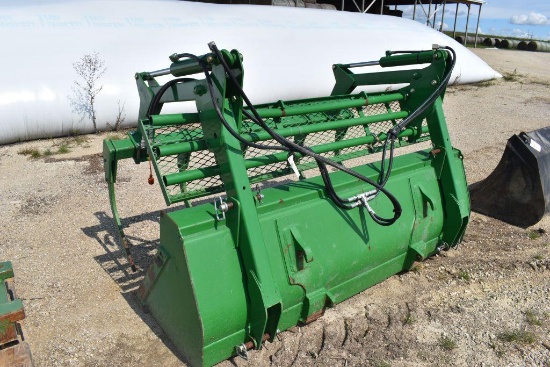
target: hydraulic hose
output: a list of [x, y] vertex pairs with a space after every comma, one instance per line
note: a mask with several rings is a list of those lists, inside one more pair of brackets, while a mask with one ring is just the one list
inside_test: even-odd
[[[394, 208], [394, 214], [392, 218], [381, 218], [377, 216], [369, 210], [371, 217], [376, 221], [383, 220], [378, 224], [387, 225], [391, 225], [399, 218], [402, 212], [401, 206], [397, 199], [387, 190], [376, 182], [368, 178], [333, 161], [311, 151], [281, 136], [266, 125], [250, 101], [223, 57], [213, 41], [209, 45], [212, 52], [214, 52], [220, 61], [231, 81], [233, 85], [237, 90], [254, 116], [246, 111], [242, 112], [263, 128], [278, 142], [282, 145], [287, 147], [292, 152], [298, 152], [303, 155], [313, 157], [318, 163], [320, 162], [338, 169], [351, 175], [365, 182], [383, 192], [391, 202]], [[327, 190], [330, 196], [331, 192], [335, 194], [332, 184], [328, 185]], [[334, 201], [337, 204], [339, 200]]]
[[[367, 183], [375, 188], [374, 192], [367, 197], [370, 201], [381, 192], [390, 200], [394, 209], [394, 215], [390, 218], [384, 218], [377, 215], [365, 201], [365, 205], [372, 219], [377, 223], [384, 226], [392, 225], [400, 217], [402, 210], [400, 203], [385, 187], [390, 176], [393, 163], [395, 140], [400, 132], [411, 122], [427, 110], [443, 92], [449, 80], [456, 61], [456, 54], [451, 47], [442, 47], [452, 53], [452, 62], [440, 84], [424, 102], [406, 118], [394, 126], [388, 131], [386, 140], [383, 148], [380, 175], [376, 182], [338, 163], [316, 153], [306, 147], [297, 144], [285, 138], [269, 127], [263, 120], [242, 88], [235, 75], [213, 41], [209, 45], [211, 50], [218, 58], [231, 82], [247, 106], [249, 111], [243, 109], [243, 115], [264, 129], [280, 146], [263, 145], [250, 142], [245, 139], [229, 125], [216, 101], [213, 82], [207, 66], [202, 59], [195, 55], [186, 53], [178, 54], [178, 58], [190, 58], [196, 61], [204, 73], [212, 103], [220, 121], [229, 132], [233, 136], [244, 145], [258, 149], [296, 152], [314, 159], [319, 167], [320, 173], [326, 188], [327, 195], [340, 209], [349, 210], [358, 206], [350, 204], [350, 200], [341, 198], [335, 191], [327, 169], [327, 164]], [[155, 111], [162, 95], [168, 88], [176, 83], [190, 81], [186, 78], [179, 78], [166, 83], [159, 91], [149, 106], [148, 115]], [[385, 173], [385, 158], [387, 153], [388, 141], [390, 146], [388, 167]], [[395, 51], [394, 53], [411, 53], [404, 51]]]

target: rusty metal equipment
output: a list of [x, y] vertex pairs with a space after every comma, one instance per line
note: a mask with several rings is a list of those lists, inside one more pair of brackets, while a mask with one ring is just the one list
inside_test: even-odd
[[[443, 250], [456, 246], [461, 240], [471, 213], [461, 153], [451, 146], [441, 102], [456, 58], [452, 49], [436, 46], [431, 50], [390, 52], [377, 61], [332, 65], [336, 82], [331, 96], [253, 105], [243, 91], [243, 56], [237, 51], [219, 50], [213, 42], [206, 55], [175, 54], [170, 57], [172, 63], [168, 69], [135, 74], [141, 100], [139, 128], [123, 140], [104, 140], [105, 171], [115, 220], [126, 252], [130, 255], [131, 245], [124, 235], [115, 200], [115, 185], [118, 160], [133, 158], [136, 163], [150, 161], [167, 204], [185, 202], [185, 208], [160, 215], [160, 247], [137, 293], [187, 362], [194, 366], [211, 365], [235, 355], [246, 357], [248, 349], [261, 347], [264, 340], [273, 340], [278, 333], [297, 324], [309, 323], [322, 315], [325, 309]], [[163, 105], [181, 101], [195, 101], [196, 112], [162, 113]], [[420, 142], [431, 142], [430, 146], [412, 153], [398, 155], [394, 150]], [[363, 86], [378, 86], [379, 92], [355, 92]], [[163, 84], [158, 83], [159, 77], [169, 75], [175, 77]]]
[[0, 262], [0, 283], [1, 287], [0, 292], [0, 367], [29, 367], [33, 366], [32, 358], [29, 346], [24, 339], [21, 323], [25, 316], [23, 305], [21, 300], [16, 297], [13, 279], [14, 277], [13, 268], [11, 262]]
[[546, 213], [550, 212], [550, 126], [541, 129], [512, 136], [508, 141], [502, 157], [496, 168], [486, 179], [471, 185], [470, 190], [472, 210], [495, 218], [516, 226], [524, 228], [534, 225], [540, 221]]

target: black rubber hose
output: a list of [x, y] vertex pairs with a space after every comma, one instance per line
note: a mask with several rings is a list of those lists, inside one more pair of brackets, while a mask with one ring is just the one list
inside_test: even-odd
[[187, 78], [177, 78], [179, 79], [174, 79], [169, 81], [160, 88], [157, 92], [149, 105], [148, 109], [146, 113], [146, 117], [149, 118], [153, 113], [156, 109], [159, 103], [161, 98], [168, 88], [169, 88], [173, 85], [180, 82], [187, 82], [192, 81], [195, 79]]
[[206, 79], [210, 97], [215, 110], [220, 120], [226, 129], [240, 142], [245, 145], [251, 147], [264, 150], [273, 150], [288, 151], [287, 147], [275, 146], [263, 145], [250, 142], [245, 139], [237, 132], [233, 129], [225, 119], [222, 112], [215, 99], [215, 94], [212, 79], [205, 64], [198, 56], [192, 54], [185, 53], [179, 54], [176, 56], [179, 58], [185, 57], [193, 59], [197, 62], [203, 71]]
[[[391, 219], [380, 218], [387, 221], [387, 225], [393, 224], [400, 216], [402, 212], [401, 206], [397, 199], [388, 191], [376, 182], [368, 178], [333, 161], [313, 152], [286, 139], [278, 134], [266, 125], [248, 98], [218, 49], [212, 41], [209, 45], [210, 49], [214, 52], [220, 61], [230, 79], [250, 110], [255, 115], [253, 120], [262, 126], [276, 141], [294, 151], [314, 158], [317, 162], [321, 162], [336, 168], [349, 174], [373, 186], [383, 192], [392, 203], [394, 210], [394, 215]], [[248, 118], [253, 118], [248, 112], [244, 111]]]

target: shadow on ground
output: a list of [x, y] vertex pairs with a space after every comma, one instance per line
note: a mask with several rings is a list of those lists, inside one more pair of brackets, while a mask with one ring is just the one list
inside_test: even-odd
[[[137, 270], [132, 271], [120, 242], [114, 219], [105, 212], [93, 213], [99, 221], [96, 225], [82, 228], [83, 232], [89, 237], [95, 240], [103, 249], [105, 253], [95, 257], [96, 261], [121, 289], [121, 294], [132, 309], [170, 350], [177, 357], [184, 363], [186, 359], [176, 348], [151, 315], [143, 307], [136, 291], [155, 255], [160, 242], [158, 238], [154, 240], [147, 240], [139, 237], [125, 234], [132, 245], [131, 251]], [[143, 224], [147, 222], [154, 222], [158, 229], [159, 212], [150, 212], [135, 216], [121, 219], [122, 226], [125, 231], [133, 224]]]

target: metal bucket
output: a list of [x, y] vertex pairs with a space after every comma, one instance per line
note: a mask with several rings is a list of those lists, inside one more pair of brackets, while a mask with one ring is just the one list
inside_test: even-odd
[[470, 186], [470, 194], [472, 210], [495, 218], [516, 226], [524, 228], [534, 225], [549, 211], [550, 205], [550, 127], [512, 136], [508, 141], [501, 160], [493, 172], [485, 179]]

